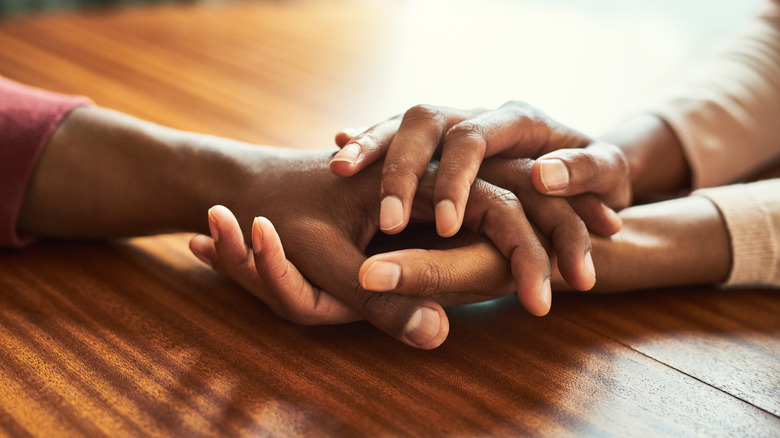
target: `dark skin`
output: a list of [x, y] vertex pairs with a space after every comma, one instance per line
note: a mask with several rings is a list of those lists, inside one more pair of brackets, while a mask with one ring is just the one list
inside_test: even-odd
[[[247, 145], [228, 140], [171, 130], [97, 107], [75, 110], [56, 131], [39, 162], [24, 199], [18, 223], [21, 228], [37, 235], [64, 238], [101, 238], [187, 230], [202, 232], [209, 230], [216, 239], [196, 235], [190, 246], [198, 256], [257, 295], [281, 316], [306, 324], [338, 323], [363, 318], [399, 340], [417, 348], [435, 348], [445, 340], [450, 326], [442, 305], [489, 299], [516, 291], [530, 312], [543, 315], [550, 309], [549, 295], [525, 286], [527, 281], [537, 285], [549, 277], [556, 288], [566, 286], [556, 267], [555, 242], [545, 247], [546, 237], [537, 235], [524, 213], [534, 214], [532, 201], [522, 205], [514, 193], [479, 180], [471, 187], [464, 222], [468, 228], [484, 232], [486, 236], [470, 235], [465, 241], [447, 242], [445, 249], [409, 249], [366, 257], [366, 246], [379, 227], [379, 200], [370, 194], [379, 191], [381, 163], [348, 180], [331, 175], [327, 168], [330, 154], [318, 152], [308, 153]], [[680, 285], [690, 281], [720, 281], [728, 272], [727, 236], [714, 206], [697, 205], [698, 215], [678, 215], [702, 198], [645, 210], [627, 209], [623, 214], [624, 230], [611, 240], [592, 237], [595, 263], [604, 271], [599, 286], [607, 289], [650, 286], [661, 277]], [[535, 162], [496, 161], [494, 178], [528, 182], [511, 188], [521, 196], [528, 195]], [[372, 293], [365, 286], [370, 277], [362, 274], [380, 259], [399, 266], [395, 287]], [[419, 184], [414, 219], [433, 222], [434, 174], [428, 171]], [[713, 260], [699, 260], [698, 266], [684, 266], [693, 257], [685, 251], [705, 254]], [[211, 205], [226, 203], [237, 215], [222, 207], [209, 209]], [[709, 239], [690, 239], [705, 231]], [[676, 250], [680, 260], [669, 257], [670, 250]], [[527, 263], [536, 256], [537, 266]], [[252, 251], [244, 243], [252, 240]], [[700, 248], [704, 242], [713, 248]]]
[[[442, 283], [432, 292], [447, 290], [448, 298], [414, 297], [366, 291], [357, 275], [366, 258], [366, 247], [378, 230], [379, 201], [369, 195], [379, 189], [381, 162], [350, 181], [331, 174], [327, 167], [332, 153], [295, 151], [248, 145], [224, 139], [176, 131], [101, 108], [79, 108], [63, 121], [47, 145], [26, 193], [18, 223], [20, 228], [37, 235], [61, 238], [97, 238], [140, 235], [171, 231], [212, 232], [215, 242], [194, 239], [192, 247], [203, 259], [238, 248], [239, 258], [222, 257], [231, 263], [211, 263], [232, 278], [246, 273], [247, 262], [252, 259], [254, 276], [267, 281], [259, 288], [251, 281], [239, 280], [281, 315], [302, 323], [340, 322], [363, 318], [402, 341], [422, 349], [439, 346], [448, 334], [448, 323], [442, 305], [488, 299], [516, 290], [524, 306], [539, 316], [549, 312], [551, 267], [548, 254], [525, 215], [531, 205], [522, 206], [514, 193], [477, 180], [468, 199], [467, 227], [484, 234], [495, 247], [480, 239], [470, 239], [455, 247], [425, 253], [428, 272], [444, 272], [438, 265], [447, 266], [476, 252], [471, 263], [454, 269], [469, 275], [471, 281]], [[414, 220], [432, 221], [433, 172], [420, 186]], [[313, 296], [313, 308], [307, 309], [276, 297], [283, 293]], [[584, 226], [574, 221], [561, 224], [562, 229], [576, 223], [575, 235], [584, 233]], [[244, 241], [257, 240], [255, 255], [245, 250]], [[413, 282], [408, 270], [404, 275], [404, 284], [424, 284], [428, 278]], [[566, 201], [542, 198], [538, 208]], [[207, 218], [204, 213], [214, 204], [223, 204], [232, 209], [212, 208]], [[277, 234], [285, 245], [263, 240]], [[507, 283], [507, 272], [511, 272], [514, 281]], [[504, 258], [495, 264], [496, 252]], [[252, 221], [259, 215], [268, 219]], [[207, 252], [210, 243], [215, 252]]]

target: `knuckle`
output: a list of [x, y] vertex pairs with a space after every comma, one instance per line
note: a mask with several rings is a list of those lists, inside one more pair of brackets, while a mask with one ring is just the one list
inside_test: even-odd
[[238, 253], [232, 255], [227, 259], [223, 265], [228, 272], [233, 272], [238, 270], [247, 265], [252, 257], [252, 253], [250, 249], [246, 248], [242, 255]]
[[387, 162], [383, 168], [381, 173], [381, 177], [383, 184], [389, 186], [386, 188], [394, 188], [398, 186], [408, 187], [412, 187], [417, 184], [419, 178], [403, 163]]
[[368, 291], [358, 286], [353, 292], [352, 307], [358, 311], [367, 320], [378, 327], [382, 328], [395, 313], [393, 303], [398, 297], [397, 295], [380, 293]]
[[490, 200], [491, 204], [499, 206], [505, 208], [516, 208], [520, 207], [520, 202], [517, 196], [510, 190], [504, 188], [496, 187], [490, 192], [489, 202]]
[[602, 175], [602, 169], [596, 156], [589, 153], [580, 153], [574, 164], [572, 171], [572, 174], [577, 174], [574, 172], [579, 172], [582, 176], [582, 181], [585, 183], [590, 184], [598, 181]]
[[469, 120], [458, 123], [449, 129], [446, 135], [447, 139], [460, 139], [464, 138], [478, 140], [484, 140], [484, 127], [478, 123], [470, 120]]
[[526, 196], [530, 193], [532, 194], [536, 193], [536, 189], [533, 187], [531, 179], [531, 169], [533, 165], [533, 161], [528, 159], [515, 159], [511, 160], [507, 160], [505, 164], [506, 168], [506, 174], [510, 175], [510, 179], [502, 186], [511, 190], [519, 196]]
[[408, 122], [429, 121], [440, 122], [443, 116], [441, 111], [437, 106], [425, 104], [420, 104], [408, 109], [404, 115], [403, 120]]
[[425, 296], [432, 296], [445, 287], [447, 283], [441, 268], [427, 261], [421, 269], [418, 287], [420, 295]]
[[511, 100], [501, 107], [511, 110], [516, 118], [523, 118], [533, 123], [537, 123], [546, 121], [546, 117], [543, 112], [534, 106], [524, 101], [516, 100]]
[[487, 230], [493, 227], [495, 223], [499, 223], [504, 220], [510, 215], [526, 215], [519, 200], [513, 192], [505, 189], [497, 187], [491, 190], [485, 198], [487, 206], [482, 217], [479, 221], [479, 233], [483, 234], [487, 234]]
[[615, 155], [615, 161], [616, 169], [620, 174], [624, 175], [628, 175], [629, 171], [629, 164], [628, 159], [623, 150], [619, 147], [615, 145], [610, 145]]
[[521, 100], [513, 99], [506, 102], [502, 107], [510, 108], [520, 110], [536, 109], [527, 102]]
[[563, 228], [567, 231], [561, 233], [553, 232], [552, 238], [555, 240], [554, 243], [559, 252], [580, 252], [584, 248], [590, 248], [590, 240], [587, 231], [584, 226], [580, 227], [575, 225], [569, 228], [564, 228], [567, 226], [558, 226]]

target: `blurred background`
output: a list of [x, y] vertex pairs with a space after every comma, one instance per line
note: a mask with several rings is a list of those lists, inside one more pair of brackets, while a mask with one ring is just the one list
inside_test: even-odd
[[17, 14], [49, 10], [68, 9], [74, 9], [87, 7], [119, 5], [146, 3], [160, 3], [174, 1], [194, 1], [192, 0], [0, 0], [0, 14], [7, 15]]
[[[663, 85], [678, 76], [680, 71], [730, 35], [756, 10], [759, 0], [206, 0], [0, 0], [0, 36], [11, 36], [21, 52], [43, 47], [50, 56], [51, 73], [31, 75], [24, 59], [0, 49], [0, 74], [49, 89], [90, 96], [101, 104], [173, 126], [262, 143], [317, 147], [331, 145], [332, 134], [339, 128], [370, 125], [421, 103], [466, 107], [495, 107], [513, 99], [529, 102], [560, 121], [595, 136], [654, 97]], [[254, 108], [271, 97], [280, 97], [277, 111], [260, 115]], [[225, 106], [217, 108], [202, 95], [205, 91], [222, 97]], [[161, 104], [170, 107], [167, 119], [154, 118]], [[162, 77], [170, 83], [168, 89], [150, 89]], [[159, 65], [155, 60], [166, 59], [179, 68]], [[308, 130], [299, 130], [302, 117], [308, 122]], [[87, 89], [80, 83], [85, 76], [93, 86]]]

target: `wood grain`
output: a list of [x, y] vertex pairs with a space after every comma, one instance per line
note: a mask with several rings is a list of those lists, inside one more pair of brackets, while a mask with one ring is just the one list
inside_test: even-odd
[[[44, 242], [22, 251], [0, 251], [0, 434], [7, 436], [478, 436], [548, 435], [633, 436], [777, 436], [780, 432], [780, 298], [771, 291], [698, 288], [604, 296], [556, 295], [551, 315], [540, 319], [527, 314], [513, 297], [487, 304], [450, 309], [451, 336], [440, 349], [420, 352], [396, 342], [364, 322], [332, 327], [299, 327], [277, 319], [262, 303], [200, 264], [186, 249], [187, 235], [170, 235], [110, 242]], [[372, 97], [383, 68], [382, 52], [393, 48], [392, 31], [403, 9], [392, 2], [291, 2], [176, 5], [21, 18], [0, 22], [0, 74], [41, 87], [90, 96], [100, 104], [172, 126], [254, 142], [303, 147], [329, 147], [331, 133], [354, 120], [380, 120], [394, 111]]]

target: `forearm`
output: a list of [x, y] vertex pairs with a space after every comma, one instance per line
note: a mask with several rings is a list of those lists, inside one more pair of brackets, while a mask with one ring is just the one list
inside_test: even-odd
[[178, 230], [207, 231], [205, 210], [216, 202], [228, 203], [229, 189], [237, 175], [237, 162], [250, 146], [222, 140], [218, 147], [207, 137], [169, 129], [101, 108], [80, 108], [69, 115], [53, 135], [43, 153], [27, 189], [19, 216], [18, 227], [39, 236], [92, 238], [139, 235]]
[[726, 226], [717, 209], [712, 202], [703, 197], [694, 196], [627, 208], [620, 213], [624, 226], [622, 230], [611, 238], [592, 237], [593, 248], [592, 252], [597, 273], [595, 291], [609, 292], [700, 284], [722, 283], [727, 279], [731, 265], [731, 250]]

